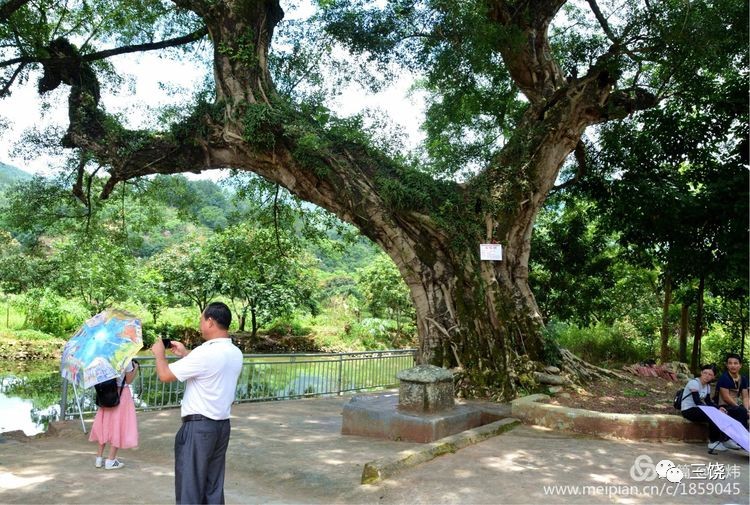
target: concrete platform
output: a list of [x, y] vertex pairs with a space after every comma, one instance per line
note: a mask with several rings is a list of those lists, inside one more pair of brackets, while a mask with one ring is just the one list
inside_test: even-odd
[[[657, 504], [706, 505], [750, 502], [747, 453], [738, 451], [709, 455], [704, 444], [608, 440], [525, 425], [404, 470], [376, 484], [360, 485], [365, 463], [399, 456], [403, 451], [420, 450], [422, 444], [341, 435], [343, 406], [351, 397], [330, 398], [241, 404], [233, 407], [231, 440], [229, 446], [225, 488], [227, 504], [406, 504], [411, 505], [470, 504], [621, 504], [634, 505]], [[77, 421], [62, 423], [55, 434], [21, 441], [0, 435], [0, 504], [174, 504], [173, 438], [180, 425], [179, 410], [139, 413], [140, 447], [119, 452], [125, 468], [112, 472], [94, 468], [95, 444], [88, 442]], [[654, 463], [666, 459], [691, 470], [709, 466], [726, 470], [709, 478], [694, 471], [683, 488], [641, 472], [645, 458]]]
[[359, 395], [352, 398], [343, 408], [342, 435], [352, 435], [372, 437], [400, 441], [427, 443], [482, 425], [482, 412], [476, 407], [457, 404], [447, 410], [437, 412], [421, 413], [398, 409], [399, 395], [392, 393], [377, 395]]
[[608, 438], [635, 440], [648, 440], [661, 441], [674, 440], [694, 442], [707, 442], [707, 429], [705, 425], [691, 422], [678, 415], [661, 414], [657, 415], [605, 413], [565, 407], [544, 403], [550, 396], [542, 394], [537, 394], [520, 398], [511, 402], [511, 415], [526, 423], [560, 430], [564, 430]]

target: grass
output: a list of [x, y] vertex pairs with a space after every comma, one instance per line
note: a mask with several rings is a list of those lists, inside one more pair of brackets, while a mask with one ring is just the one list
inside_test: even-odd
[[624, 389], [623, 391], [623, 395], [627, 397], [645, 397], [650, 396], [648, 392], [636, 389]]
[[0, 295], [0, 328], [11, 329], [21, 329], [25, 321], [25, 316], [21, 313], [13, 306], [13, 301], [17, 298], [13, 295]]

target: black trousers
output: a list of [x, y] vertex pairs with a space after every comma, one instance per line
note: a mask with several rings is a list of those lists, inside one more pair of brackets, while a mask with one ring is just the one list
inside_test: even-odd
[[175, 495], [177, 504], [224, 504], [224, 484], [226, 455], [231, 431], [229, 419], [218, 421], [205, 419], [186, 422], [184, 421], [175, 438]]
[[739, 422], [748, 430], [748, 412], [746, 408], [742, 405], [732, 406], [724, 405], [728, 415]]
[[708, 423], [709, 431], [709, 438], [710, 442], [714, 442], [728, 439], [708, 416], [698, 407], [692, 407], [681, 412], [683, 417], [693, 422], [697, 422]]

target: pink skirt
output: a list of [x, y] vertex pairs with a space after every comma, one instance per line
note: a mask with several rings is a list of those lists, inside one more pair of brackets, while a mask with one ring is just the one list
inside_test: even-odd
[[111, 408], [99, 408], [96, 413], [89, 440], [101, 444], [109, 443], [115, 447], [124, 449], [138, 447], [138, 433], [135, 407], [129, 387], [125, 387], [122, 392], [119, 405]]

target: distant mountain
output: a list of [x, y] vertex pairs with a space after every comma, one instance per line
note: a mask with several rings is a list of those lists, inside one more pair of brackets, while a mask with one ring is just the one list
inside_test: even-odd
[[0, 189], [17, 182], [31, 179], [33, 176], [29, 173], [22, 170], [16, 167], [0, 162]]

